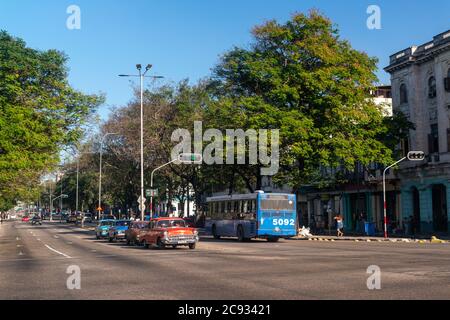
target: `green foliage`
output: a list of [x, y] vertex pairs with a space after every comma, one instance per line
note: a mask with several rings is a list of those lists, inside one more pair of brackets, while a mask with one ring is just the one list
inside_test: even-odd
[[311, 182], [318, 174], [323, 167], [353, 169], [356, 163], [368, 164], [372, 162], [388, 163], [391, 159], [393, 141], [383, 141], [379, 138], [386, 132], [386, 122], [379, 107], [374, 104], [369, 94], [377, 79], [375, 75], [377, 60], [360, 51], [354, 50], [348, 42], [340, 39], [338, 31], [329, 19], [312, 10], [309, 15], [297, 14], [285, 24], [270, 21], [253, 29], [254, 41], [250, 49], [235, 48], [225, 54], [214, 72], [213, 84], [218, 98], [224, 101], [221, 105], [222, 110], [218, 115], [224, 118], [215, 120], [233, 128], [280, 129], [281, 147], [281, 172], [274, 178], [280, 183], [288, 183], [295, 188]]
[[4, 31], [0, 31], [0, 197], [4, 203], [10, 203], [18, 198], [29, 199], [35, 197], [33, 190], [38, 185], [41, 174], [46, 170], [57, 164], [59, 152], [63, 146], [77, 142], [82, 135], [85, 122], [103, 100], [103, 97], [85, 95], [71, 88], [68, 83], [66, 66], [67, 58], [64, 54], [55, 50], [41, 51], [28, 48], [23, 40], [12, 37]]

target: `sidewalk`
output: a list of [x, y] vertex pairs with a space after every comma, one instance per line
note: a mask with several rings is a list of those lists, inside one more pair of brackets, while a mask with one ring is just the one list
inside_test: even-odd
[[388, 242], [413, 243], [450, 243], [450, 241], [440, 238], [436, 237], [422, 238], [394, 237], [388, 238], [381, 237], [359, 236], [345, 236], [341, 237], [324, 235], [314, 235], [308, 238], [299, 236], [291, 238], [291, 240], [321, 241], [328, 242], [344, 241], [363, 242]]

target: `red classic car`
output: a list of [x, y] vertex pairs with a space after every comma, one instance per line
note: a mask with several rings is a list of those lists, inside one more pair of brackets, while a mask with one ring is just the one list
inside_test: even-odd
[[199, 240], [198, 231], [194, 228], [187, 227], [185, 221], [180, 218], [158, 218], [150, 221], [148, 227], [145, 232], [141, 234], [139, 239], [141, 244], [147, 249], [151, 246], [155, 246], [162, 249], [169, 245], [175, 248], [178, 246], [189, 246], [190, 249], [195, 249], [196, 244]]

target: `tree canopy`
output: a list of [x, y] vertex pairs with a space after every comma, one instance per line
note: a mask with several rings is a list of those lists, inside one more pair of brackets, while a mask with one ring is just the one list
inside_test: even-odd
[[17, 198], [26, 199], [33, 198], [41, 176], [45, 171], [50, 169], [57, 163], [60, 150], [64, 147], [75, 143], [82, 137], [84, 124], [95, 111], [97, 106], [103, 102], [103, 97], [95, 95], [86, 95], [72, 88], [69, 84], [67, 78], [68, 71], [66, 65], [68, 59], [64, 53], [54, 50], [40, 51], [27, 47], [23, 40], [11, 36], [6, 32], [1, 30], [0, 35], [0, 209], [7, 209]]

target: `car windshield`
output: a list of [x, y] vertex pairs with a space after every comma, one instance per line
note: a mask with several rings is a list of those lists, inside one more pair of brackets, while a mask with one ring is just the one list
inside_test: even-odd
[[102, 221], [100, 225], [103, 226], [109, 226], [113, 223], [110, 221]]
[[170, 228], [181, 227], [185, 227], [186, 225], [184, 220], [178, 219], [175, 219], [171, 220], [164, 220], [158, 221], [157, 226], [157, 227], [162, 228]]
[[130, 222], [131, 221], [117, 221], [116, 224], [116, 226], [129, 226]]

